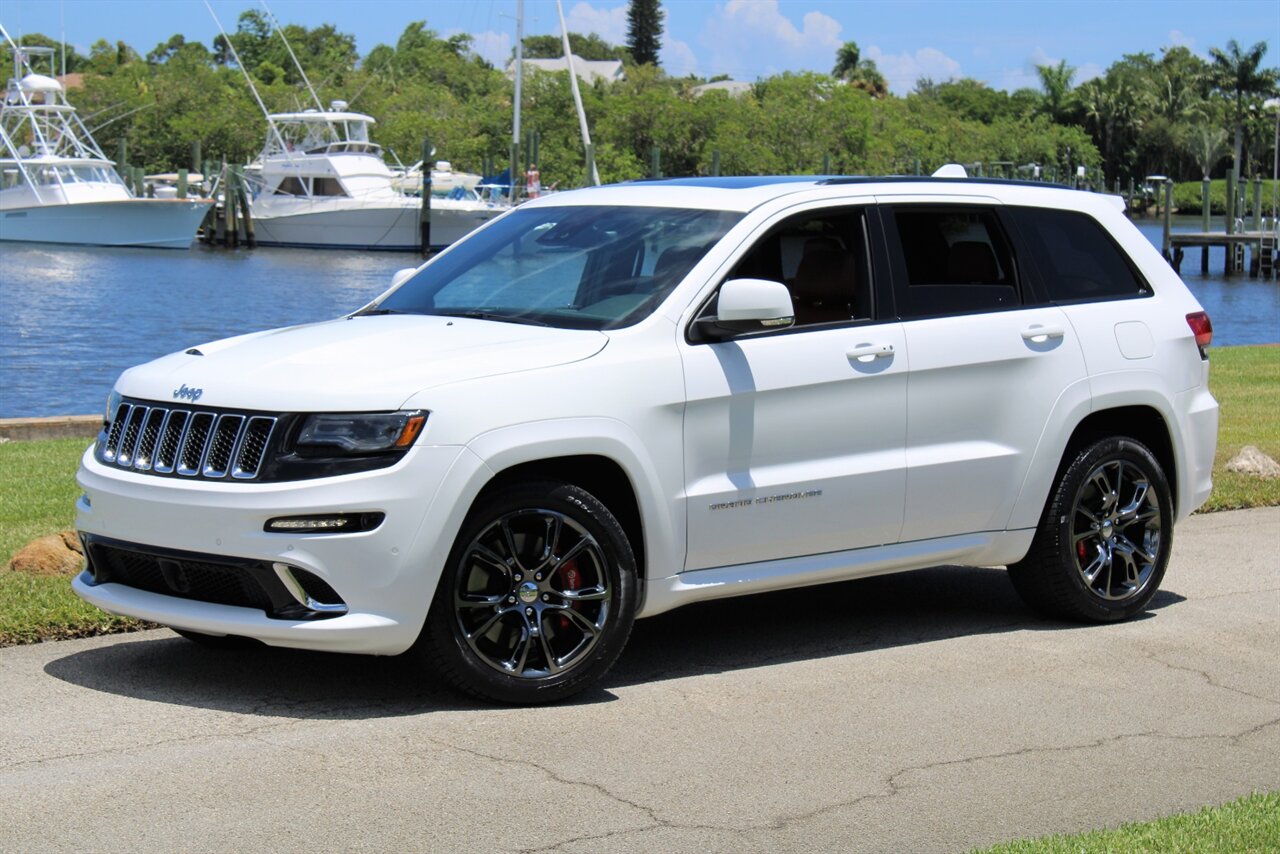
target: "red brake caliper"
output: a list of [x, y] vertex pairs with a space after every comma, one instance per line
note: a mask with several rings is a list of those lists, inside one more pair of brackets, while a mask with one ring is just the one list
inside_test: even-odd
[[[581, 574], [577, 568], [575, 560], [569, 560], [560, 567], [562, 582], [562, 591], [574, 591], [580, 589], [581, 583]], [[569, 628], [570, 620], [562, 614], [559, 618], [560, 629], [565, 630]], [[574, 607], [573, 602], [568, 607]]]

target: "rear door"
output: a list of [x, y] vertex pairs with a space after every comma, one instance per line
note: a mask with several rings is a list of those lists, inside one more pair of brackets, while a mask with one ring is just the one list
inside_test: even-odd
[[902, 540], [907, 541], [1004, 529], [1048, 419], [1067, 388], [1088, 381], [1079, 343], [1062, 309], [1041, 304], [1023, 268], [1029, 261], [1018, 257], [998, 204], [940, 198], [885, 202], [881, 209], [897, 305], [910, 358], [907, 398], [906, 491]]

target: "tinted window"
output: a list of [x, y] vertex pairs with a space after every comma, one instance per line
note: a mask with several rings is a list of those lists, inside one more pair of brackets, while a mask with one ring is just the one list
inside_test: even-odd
[[898, 234], [902, 265], [906, 274], [906, 295], [899, 314], [905, 317], [914, 317], [987, 311], [1020, 304], [1015, 263], [1011, 249], [994, 211], [980, 208], [901, 207], [893, 208], [893, 220]]
[[1136, 274], [1131, 264], [1101, 225], [1089, 216], [1075, 212], [1030, 208], [1016, 210], [1018, 231], [1025, 239], [1034, 255], [1050, 299], [1057, 302], [1139, 296], [1149, 294], [1149, 288]]
[[805, 214], [788, 219], [765, 235], [732, 270], [727, 278], [755, 278], [781, 282], [791, 291], [797, 326], [865, 319], [873, 317], [871, 278], [869, 274], [864, 214], [862, 209], [845, 209]]

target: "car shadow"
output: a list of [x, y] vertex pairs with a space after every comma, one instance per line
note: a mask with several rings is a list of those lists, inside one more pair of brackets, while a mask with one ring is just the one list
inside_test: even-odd
[[[912, 572], [695, 604], [637, 622], [622, 658], [600, 684], [566, 702], [575, 705], [616, 700], [611, 688], [879, 650], [952, 638], [1024, 630], [1064, 631], [1107, 627], [1042, 620], [1024, 606], [1000, 568], [940, 567]], [[410, 659], [298, 651], [256, 645], [235, 649], [211, 649], [175, 636], [123, 642], [73, 653], [48, 662], [44, 672], [62, 681], [104, 693], [211, 710], [299, 719], [359, 720], [488, 707], [452, 691]], [[1175, 593], [1159, 591], [1140, 620], [1185, 598]]]

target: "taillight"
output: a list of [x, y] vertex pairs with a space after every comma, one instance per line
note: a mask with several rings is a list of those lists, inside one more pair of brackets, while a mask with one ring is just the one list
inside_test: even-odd
[[1195, 341], [1203, 356], [1211, 342], [1213, 333], [1211, 320], [1205, 311], [1186, 314], [1186, 320], [1195, 337]]

